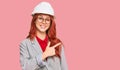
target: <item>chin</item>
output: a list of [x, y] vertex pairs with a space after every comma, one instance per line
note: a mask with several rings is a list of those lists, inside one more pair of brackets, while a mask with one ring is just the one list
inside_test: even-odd
[[46, 32], [47, 30], [40, 29], [39, 31], [42, 32]]
[[49, 28], [41, 29], [43, 28], [38, 28], [38, 31], [43, 33], [47, 31], [48, 29]]

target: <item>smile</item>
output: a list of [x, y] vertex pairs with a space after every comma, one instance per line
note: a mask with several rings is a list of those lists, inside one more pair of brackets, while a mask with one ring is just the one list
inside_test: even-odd
[[47, 26], [41, 25], [39, 26], [43, 29], [47, 28], [45, 27]]

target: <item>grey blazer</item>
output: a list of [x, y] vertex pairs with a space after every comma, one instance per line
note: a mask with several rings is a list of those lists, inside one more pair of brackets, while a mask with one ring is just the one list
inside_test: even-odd
[[43, 53], [42, 49], [41, 49], [39, 44], [36, 39], [35, 37], [33, 41], [32, 41], [28, 38], [24, 40], [20, 43], [20, 61], [22, 69], [23, 70], [68, 70], [66, 61], [64, 53], [64, 49], [62, 46], [61, 55], [61, 59], [55, 56], [51, 57], [48, 57], [48, 59], [44, 61], [41, 59], [42, 53]]

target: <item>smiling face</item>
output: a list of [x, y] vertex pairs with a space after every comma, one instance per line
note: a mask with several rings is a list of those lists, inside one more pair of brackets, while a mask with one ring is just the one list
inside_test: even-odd
[[45, 32], [49, 29], [50, 25], [51, 22], [50, 17], [49, 15], [41, 14], [39, 15], [38, 16], [35, 22], [35, 23], [37, 30], [37, 31], [41, 32]]

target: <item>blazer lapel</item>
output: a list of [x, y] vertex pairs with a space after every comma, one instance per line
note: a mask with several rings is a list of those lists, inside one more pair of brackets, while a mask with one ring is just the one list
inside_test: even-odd
[[38, 55], [41, 51], [42, 54], [43, 52], [40, 45], [39, 44], [36, 38], [36, 36], [32, 42], [32, 44], [33, 48], [37, 51]]

